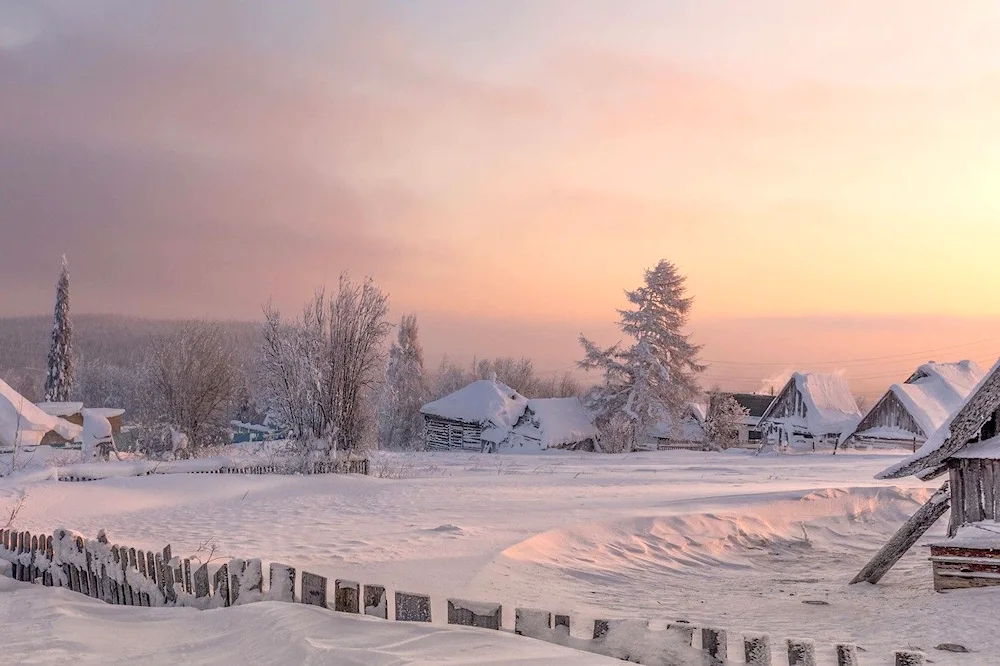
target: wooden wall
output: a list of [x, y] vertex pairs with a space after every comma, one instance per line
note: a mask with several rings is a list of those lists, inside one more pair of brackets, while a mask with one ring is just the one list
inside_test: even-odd
[[425, 438], [426, 448], [430, 450], [460, 450], [481, 451], [483, 446], [482, 437], [483, 428], [479, 425], [466, 423], [425, 415]]
[[928, 435], [916, 422], [909, 412], [894, 393], [888, 392], [864, 418], [857, 427], [856, 432], [861, 435], [866, 431], [877, 427], [898, 428], [913, 433], [916, 438], [925, 439]]
[[997, 486], [1000, 482], [1000, 460], [955, 458], [951, 460], [950, 475], [950, 486], [952, 490], [951, 519], [949, 526], [949, 536], [953, 536], [960, 526], [985, 520], [996, 520], [1000, 515], [1000, 491]]

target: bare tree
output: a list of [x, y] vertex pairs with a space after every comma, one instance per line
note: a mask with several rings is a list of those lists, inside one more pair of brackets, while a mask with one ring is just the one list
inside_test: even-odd
[[369, 277], [359, 284], [354, 282], [346, 274], [341, 276], [337, 295], [329, 301], [321, 289], [307, 305], [300, 320], [284, 323], [278, 309], [268, 306], [265, 310], [262, 350], [258, 372], [264, 406], [269, 416], [301, 442], [316, 447], [318, 441], [325, 441], [327, 450], [351, 450], [365, 448], [373, 441], [375, 414], [373, 406], [375, 390], [381, 377], [384, 360], [383, 343], [392, 326], [387, 322], [388, 298]]
[[189, 322], [165, 343], [156, 354], [150, 376], [155, 398], [160, 409], [160, 420], [187, 436], [194, 454], [203, 447], [225, 441], [225, 433], [228, 423], [231, 400], [237, 384], [237, 373], [231, 345], [217, 325], [206, 322]]

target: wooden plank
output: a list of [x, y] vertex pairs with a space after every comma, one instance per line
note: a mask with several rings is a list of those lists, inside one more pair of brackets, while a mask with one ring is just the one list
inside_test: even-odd
[[966, 517], [966, 523], [971, 523], [980, 522], [983, 518], [981, 485], [982, 477], [982, 465], [980, 460], [976, 459], [967, 459], [962, 461], [965, 465], [966, 501], [965, 499]]
[[364, 614], [369, 616], [378, 617], [382, 619], [388, 619], [388, 605], [385, 587], [380, 585], [365, 584], [363, 588]]
[[302, 603], [320, 606], [327, 609], [327, 578], [303, 571], [301, 575], [301, 592], [300, 599]]
[[878, 583], [881, 579], [934, 523], [948, 511], [950, 497], [949, 482], [945, 482], [941, 487], [893, 536], [886, 544], [857, 575], [850, 583], [854, 584], [864, 581], [874, 584]]
[[981, 460], [982, 474], [983, 515], [985, 520], [996, 520], [995, 505], [995, 472], [996, 466], [994, 460]]
[[334, 605], [334, 611], [356, 614], [361, 614], [360, 604], [361, 599], [360, 592], [360, 584], [354, 581], [350, 581], [338, 579], [335, 582]]
[[431, 605], [429, 596], [396, 591], [395, 596], [395, 621], [422, 622], [431, 622]]
[[960, 525], [960, 518], [962, 514], [962, 496], [963, 484], [960, 469], [956, 466], [952, 466], [949, 470], [949, 480], [950, 488], [954, 489], [951, 495], [951, 509], [947, 533], [949, 537], [954, 537]]

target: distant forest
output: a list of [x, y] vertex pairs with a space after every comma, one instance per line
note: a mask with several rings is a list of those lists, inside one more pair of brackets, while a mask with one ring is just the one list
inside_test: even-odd
[[[162, 342], [178, 330], [185, 322], [177, 320], [156, 320], [113, 315], [78, 314], [73, 316], [74, 347], [77, 358], [78, 399], [92, 406], [130, 407], [140, 397], [132, 395], [115, 395], [102, 380], [110, 373], [125, 377], [137, 375], [143, 363]], [[0, 318], [0, 377], [29, 400], [42, 400], [45, 368], [52, 326], [52, 315], [41, 316]], [[249, 367], [260, 337], [260, 322], [218, 322], [230, 339], [237, 356], [244, 361], [244, 367]]]

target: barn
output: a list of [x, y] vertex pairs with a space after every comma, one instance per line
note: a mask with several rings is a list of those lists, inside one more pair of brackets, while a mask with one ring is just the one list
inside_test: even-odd
[[[1000, 362], [998, 362], [971, 391], [955, 412], [949, 416], [916, 453], [879, 473], [877, 479], [896, 479], [912, 475], [924, 481], [948, 474], [948, 484], [938, 493], [946, 499], [950, 496], [950, 519], [947, 538], [930, 545], [935, 590], [1000, 585], [1000, 532], [997, 528], [1000, 517]], [[926, 531], [940, 512], [912, 528]]]
[[762, 436], [760, 451], [766, 446], [775, 446], [779, 448], [798, 448], [811, 446], [814, 451], [818, 445], [836, 445], [845, 433], [853, 432], [862, 416], [847, 381], [839, 375], [818, 373], [794, 373], [782, 390], [765, 411], [760, 420]]
[[423, 406], [420, 411], [424, 419], [424, 434], [426, 448], [432, 450], [465, 450], [474, 451], [495, 450], [523, 415], [529, 400], [501, 382], [491, 379], [477, 381], [451, 394]]
[[964, 360], [956, 363], [927, 363], [920, 366], [905, 382], [893, 385], [889, 389], [863, 418], [854, 431], [844, 442], [844, 446], [883, 446], [897, 448], [903, 446], [912, 446], [914, 451], [939, 429], [943, 422], [958, 408], [984, 375], [983, 370], [972, 361]]

